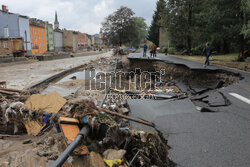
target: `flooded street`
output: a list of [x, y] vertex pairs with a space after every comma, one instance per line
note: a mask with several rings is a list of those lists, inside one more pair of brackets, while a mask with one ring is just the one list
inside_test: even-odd
[[48, 61], [40, 61], [32, 63], [26, 64], [18, 64], [4, 67], [0, 67], [0, 77], [2, 81], [7, 81], [7, 84], [9, 88], [19, 89], [23, 89], [28, 86], [42, 80], [47, 78], [60, 72], [89, 62], [98, 58], [105, 57], [110, 57], [111, 53], [109, 51], [108, 53], [104, 53], [95, 55], [88, 56], [78, 57], [63, 59]]

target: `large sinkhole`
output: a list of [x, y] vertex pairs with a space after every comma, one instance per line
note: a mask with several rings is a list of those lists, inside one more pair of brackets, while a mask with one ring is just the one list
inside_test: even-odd
[[[168, 97], [183, 98], [190, 98], [195, 105], [202, 108], [204, 112], [209, 111], [208, 107], [214, 107], [227, 106], [231, 104], [228, 100], [219, 89], [225, 87], [238, 82], [242, 79], [241, 74], [219, 69], [215, 70], [207, 69], [191, 69], [185, 66], [185, 65], [169, 63], [160, 61], [145, 60], [137, 59], [130, 59], [127, 63], [121, 62], [118, 66], [118, 70], [122, 71], [126, 73], [126, 79], [122, 79], [123, 89], [126, 88], [128, 94], [140, 94], [140, 92], [147, 92], [147, 96], [152, 93], [158, 93], [157, 97], [164, 97], [159, 99], [167, 99]], [[117, 84], [121, 79], [117, 76], [115, 79], [115, 85], [114, 89], [117, 89]], [[151, 73], [150, 77], [146, 77], [144, 76]], [[168, 91], [170, 87], [174, 91]], [[142, 97], [138, 95], [138, 98], [142, 99]], [[162, 90], [165, 94], [162, 95]], [[172, 94], [169, 97], [169, 92]]]
[[162, 62], [158, 61], [140, 60], [130, 60], [129, 67], [128, 71], [135, 71], [135, 69], [143, 71], [155, 72], [158, 71], [164, 71], [164, 74], [161, 75], [161, 79], [165, 82], [171, 84], [176, 84], [181, 90], [185, 91], [189, 94], [200, 94], [209, 89], [215, 89], [223, 87], [225, 87], [234, 83], [237, 83], [241, 78], [240, 74], [222, 70], [199, 69], [191, 70], [187, 67], [183, 65], [177, 65], [170, 63]]

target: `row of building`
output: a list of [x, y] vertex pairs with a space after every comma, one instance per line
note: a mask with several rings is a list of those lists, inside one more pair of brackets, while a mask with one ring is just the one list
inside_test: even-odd
[[6, 6], [2, 5], [2, 10], [0, 10], [0, 55], [4, 56], [7, 55], [13, 56], [34, 55], [41, 55], [46, 54], [50, 52], [57, 52], [62, 51], [71, 52], [75, 52], [79, 50], [90, 49], [94, 49], [101, 48], [105, 47], [103, 40], [103, 36], [101, 30], [99, 34], [91, 35], [77, 31], [62, 29], [60, 29], [57, 14], [55, 11], [55, 17], [54, 26], [47, 21], [44, 21], [26, 16], [9, 12]]

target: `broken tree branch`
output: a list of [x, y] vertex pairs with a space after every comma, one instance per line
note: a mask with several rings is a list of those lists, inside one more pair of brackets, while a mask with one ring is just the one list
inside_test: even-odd
[[143, 124], [148, 126], [155, 127], [154, 123], [138, 119], [128, 116], [124, 115], [114, 112], [110, 111], [106, 109], [101, 108], [97, 108], [100, 110], [98, 111], [102, 111], [109, 114], [123, 118], [128, 120]]

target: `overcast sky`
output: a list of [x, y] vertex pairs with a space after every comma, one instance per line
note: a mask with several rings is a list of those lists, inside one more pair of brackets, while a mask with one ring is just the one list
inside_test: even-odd
[[154, 11], [156, 7], [156, 0], [1, 0], [0, 5], [7, 5], [10, 12], [29, 16], [29, 17], [33, 18], [33, 17], [54, 23], [55, 10], [58, 14], [58, 19], [60, 24], [60, 28], [64, 28], [74, 30], [78, 30], [85, 33], [93, 34], [98, 33], [101, 27], [101, 22], [103, 22], [104, 18], [115, 11], [121, 6], [126, 6], [130, 8], [134, 11], [136, 16], [144, 17], [146, 20], [146, 24], [150, 25]]

